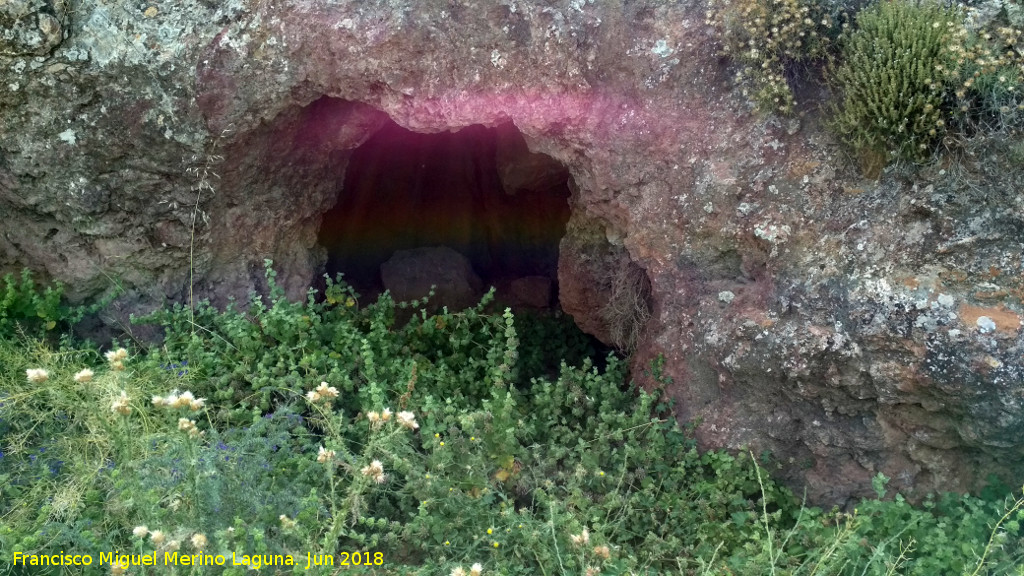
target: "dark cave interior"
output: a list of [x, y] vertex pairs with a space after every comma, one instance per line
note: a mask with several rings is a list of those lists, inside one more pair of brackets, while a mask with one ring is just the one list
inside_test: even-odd
[[570, 174], [562, 165], [546, 155], [530, 152], [521, 133], [511, 122], [494, 128], [474, 125], [455, 131], [432, 134], [414, 133], [389, 120], [383, 127], [352, 152], [336, 205], [324, 214], [318, 241], [329, 252], [325, 271], [332, 277], [343, 272], [345, 280], [365, 296], [374, 297], [386, 288], [380, 269], [397, 251], [446, 246], [467, 258], [483, 290], [495, 286], [499, 302], [514, 302], [513, 283], [526, 277], [550, 286], [549, 303], [557, 302], [557, 266], [559, 245], [569, 218]]

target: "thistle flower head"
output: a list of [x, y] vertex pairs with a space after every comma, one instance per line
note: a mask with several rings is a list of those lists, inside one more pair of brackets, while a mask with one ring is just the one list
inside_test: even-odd
[[386, 482], [386, 475], [384, 472], [382, 464], [379, 460], [373, 460], [370, 465], [363, 467], [361, 470], [362, 475], [370, 478], [379, 484]]
[[40, 383], [45, 381], [48, 379], [49, 375], [47, 370], [39, 368], [34, 369], [26, 369], [26, 376], [28, 381], [34, 383]]
[[122, 362], [127, 359], [128, 353], [126, 349], [122, 348], [118, 348], [117, 350], [112, 350], [105, 353], [105, 357], [108, 362], [112, 363], [118, 362]]
[[326, 382], [321, 382], [319, 386], [314, 390], [318, 393], [325, 398], [336, 398], [339, 396], [339, 392], [336, 387], [331, 386]]
[[396, 419], [399, 425], [410, 430], [416, 430], [419, 426], [415, 419], [414, 413], [409, 411], [403, 411], [396, 414]]
[[127, 415], [131, 413], [132, 409], [129, 404], [130, 399], [125, 391], [121, 389], [120, 395], [111, 403], [111, 411], [118, 414]]
[[150, 539], [153, 544], [157, 546], [161, 545], [166, 539], [166, 536], [164, 532], [160, 530], [155, 530], [150, 533]]
[[87, 368], [77, 372], [74, 376], [74, 381], [78, 383], [85, 383], [91, 381], [95, 373], [91, 370]]
[[190, 542], [193, 548], [200, 550], [205, 549], [208, 544], [208, 539], [204, 534], [200, 533], [196, 533], [191, 537]]
[[335, 450], [327, 450], [321, 445], [318, 452], [317, 458], [317, 462], [322, 463], [327, 463], [333, 460], [336, 454]]
[[589, 532], [585, 527], [580, 534], [570, 536], [571, 540], [574, 545], [584, 545], [589, 543]]
[[482, 572], [482, 565], [479, 563], [474, 563], [470, 569], [470, 576], [481, 576]]
[[132, 532], [134, 536], [138, 538], [142, 538], [146, 536], [149, 532], [148, 528], [144, 525], [140, 525], [135, 527]]

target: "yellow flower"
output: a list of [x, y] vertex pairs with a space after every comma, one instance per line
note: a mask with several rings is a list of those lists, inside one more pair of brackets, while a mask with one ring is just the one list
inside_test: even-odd
[[490, 528], [487, 529], [487, 534], [489, 534], [489, 535], [493, 533], [493, 530]]

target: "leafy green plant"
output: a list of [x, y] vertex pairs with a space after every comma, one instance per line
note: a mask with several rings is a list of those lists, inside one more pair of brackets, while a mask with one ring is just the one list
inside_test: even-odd
[[0, 334], [12, 335], [16, 326], [21, 326], [27, 333], [38, 334], [56, 329], [59, 322], [67, 320], [73, 316], [72, 312], [60, 304], [64, 286], [59, 283], [40, 289], [32, 278], [31, 270], [24, 269], [18, 279], [12, 274], [4, 275], [0, 290]]
[[[247, 311], [175, 308], [152, 317], [168, 330], [164, 344], [143, 353], [50, 347], [25, 339], [0, 341], [0, 557], [5, 566], [18, 553], [65, 551], [94, 555], [114, 551], [289, 556], [297, 565], [264, 567], [274, 573], [334, 575], [340, 566], [305, 569], [306, 554], [369, 559], [353, 573], [390, 574], [645, 574], [801, 575], [930, 574], [1013, 575], [1024, 559], [1020, 546], [1024, 502], [951, 495], [936, 497], [917, 509], [898, 496], [885, 501], [884, 477], [876, 479], [880, 499], [865, 500], [851, 513], [808, 508], [763, 472], [769, 457], [698, 450], [689, 429], [679, 427], [661, 396], [628, 386], [625, 362], [612, 354], [599, 370], [589, 357], [552, 373], [544, 362], [524, 361], [519, 351], [529, 348], [512, 313], [484, 314], [482, 306], [458, 313], [416, 314], [405, 326], [394, 325], [395, 304], [386, 296], [364, 307], [341, 282], [329, 283], [325, 301], [288, 302], [268, 272], [270, 303], [254, 296]], [[130, 567], [127, 574], [247, 574], [247, 565], [193, 566]], [[122, 572], [94, 566], [81, 572], [89, 576]]]

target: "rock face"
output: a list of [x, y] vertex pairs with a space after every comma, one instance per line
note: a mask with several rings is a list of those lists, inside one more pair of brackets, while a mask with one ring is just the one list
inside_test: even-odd
[[[417, 133], [439, 133], [476, 125], [521, 131], [530, 152], [558, 161], [572, 177], [571, 218], [559, 252], [559, 301], [581, 327], [609, 342], [633, 334], [635, 377], [661, 353], [680, 420], [698, 418], [702, 446], [773, 451], [787, 478], [820, 504], [870, 493], [870, 477], [883, 471], [904, 494], [978, 488], [990, 472], [1012, 483], [1024, 476], [1024, 345], [1021, 332], [1024, 207], [1021, 148], [994, 145], [956, 162], [919, 171], [891, 170], [877, 182], [861, 180], [805, 101], [798, 118], [758, 120], [732, 91], [699, 2], [656, 2], [399, 0], [169, 1], [151, 5], [80, 0], [70, 21], [57, 16], [63, 5], [55, 1], [7, 2], [0, 16], [0, 166], [0, 273], [27, 266], [70, 285], [75, 299], [97, 296], [118, 282], [129, 290], [110, 313], [114, 317], [186, 297], [190, 293], [219, 302], [262, 288], [263, 259], [273, 258], [280, 283], [296, 298], [322, 273], [327, 250], [317, 242], [321, 218], [335, 203], [354, 151], [390, 119]], [[534, 171], [508, 168], [500, 178], [516, 191], [549, 184], [550, 164]], [[29, 12], [11, 33], [11, 7]], [[825, 98], [810, 86], [804, 99]], [[47, 16], [63, 22], [58, 34]]]
[[438, 307], [446, 306], [451, 310], [458, 310], [475, 305], [480, 299], [482, 284], [466, 257], [447, 247], [429, 247], [396, 252], [393, 257], [381, 266], [381, 276], [385, 287], [396, 301], [407, 301], [424, 298], [434, 286], [434, 296], [430, 302]]

